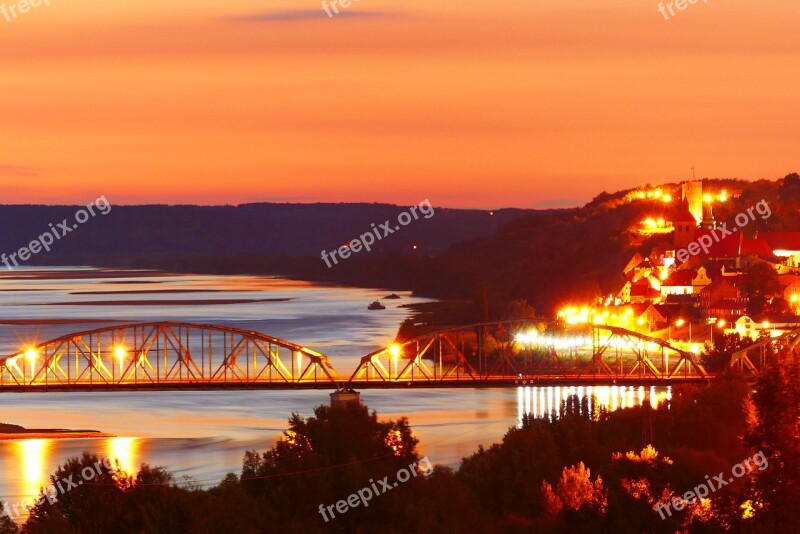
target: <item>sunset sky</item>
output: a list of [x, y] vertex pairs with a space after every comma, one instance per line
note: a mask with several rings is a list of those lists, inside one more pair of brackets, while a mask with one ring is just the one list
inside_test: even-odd
[[458, 207], [539, 207], [575, 205], [603, 191], [684, 179], [694, 165], [702, 177], [777, 178], [800, 169], [800, 2], [780, 0], [711, 0], [694, 4], [665, 21], [654, 0], [500, 0], [361, 0], [329, 19], [318, 0], [51, 0], [9, 22], [0, 14], [0, 203], [86, 203], [103, 194], [115, 204], [360, 201], [414, 204], [427, 197], [434, 205]]

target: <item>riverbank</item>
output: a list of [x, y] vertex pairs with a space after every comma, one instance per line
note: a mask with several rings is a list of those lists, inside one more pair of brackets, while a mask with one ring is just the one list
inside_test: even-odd
[[18, 425], [4, 423], [0, 423], [0, 441], [30, 439], [85, 439], [114, 437], [114, 435], [95, 430], [47, 429], [28, 429]]

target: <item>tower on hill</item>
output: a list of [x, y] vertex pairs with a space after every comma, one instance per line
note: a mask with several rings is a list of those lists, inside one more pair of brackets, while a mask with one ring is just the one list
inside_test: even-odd
[[703, 219], [704, 214], [703, 205], [703, 185], [702, 181], [691, 180], [681, 184], [681, 200], [687, 203], [689, 212], [691, 213], [695, 220], [695, 224], [699, 224]]

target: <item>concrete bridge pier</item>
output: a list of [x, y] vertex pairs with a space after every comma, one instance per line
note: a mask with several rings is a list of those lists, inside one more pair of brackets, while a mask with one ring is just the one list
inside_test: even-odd
[[332, 407], [343, 406], [350, 404], [360, 404], [360, 393], [352, 389], [343, 389], [330, 394]]

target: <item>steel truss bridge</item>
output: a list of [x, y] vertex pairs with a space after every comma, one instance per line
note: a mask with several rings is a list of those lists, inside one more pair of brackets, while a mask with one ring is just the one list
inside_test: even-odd
[[740, 373], [753, 376], [759, 376], [766, 363], [771, 351], [783, 349], [795, 351], [800, 343], [800, 327], [795, 327], [776, 337], [768, 337], [761, 339], [750, 345], [733, 353], [730, 364], [730, 367], [739, 371]]
[[[26, 347], [0, 360], [0, 392], [23, 391], [77, 391], [259, 389], [356, 389], [405, 387], [490, 387], [516, 385], [650, 385], [702, 381], [714, 378], [701, 365], [696, 355], [661, 340], [620, 328], [595, 324], [577, 335], [556, 331], [550, 323], [531, 321], [513, 321], [501, 323], [483, 323], [436, 331], [391, 345], [364, 356], [352, 375], [340, 376], [323, 353], [255, 331], [213, 325], [167, 322], [118, 325], [75, 333]], [[736, 357], [733, 366], [741, 364], [742, 371], [756, 376], [760, 369], [746, 354]], [[792, 343], [800, 342], [799, 328]]]

